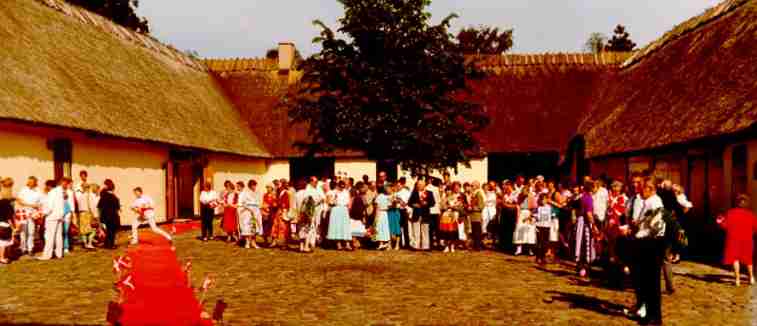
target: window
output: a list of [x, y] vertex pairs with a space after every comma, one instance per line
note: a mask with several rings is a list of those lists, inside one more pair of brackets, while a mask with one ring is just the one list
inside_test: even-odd
[[67, 139], [55, 139], [48, 142], [49, 148], [53, 151], [54, 167], [54, 174], [56, 181], [63, 177], [72, 177], [72, 142]]

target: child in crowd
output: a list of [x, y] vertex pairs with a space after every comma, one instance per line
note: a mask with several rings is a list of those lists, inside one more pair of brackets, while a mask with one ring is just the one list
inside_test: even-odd
[[536, 263], [541, 265], [546, 263], [546, 257], [548, 249], [550, 246], [550, 236], [552, 232], [553, 222], [556, 217], [552, 207], [547, 200], [547, 195], [542, 193], [543, 194], [538, 195], [538, 205], [535, 216], [535, 223], [537, 230]]

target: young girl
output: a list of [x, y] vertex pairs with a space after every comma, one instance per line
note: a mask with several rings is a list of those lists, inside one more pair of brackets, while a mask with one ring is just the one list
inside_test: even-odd
[[536, 263], [541, 265], [545, 264], [547, 251], [550, 246], [550, 238], [553, 221], [556, 216], [551, 205], [549, 204], [546, 194], [540, 194], [538, 197], [538, 206], [536, 210], [536, 220], [535, 224], [537, 229]]
[[533, 223], [532, 212], [528, 204], [532, 201], [533, 195], [527, 186], [521, 190], [521, 193], [518, 198], [519, 202], [519, 212], [515, 230], [513, 243], [516, 245], [516, 249], [515, 256], [520, 255], [523, 251], [523, 247], [525, 246], [529, 249], [529, 254], [533, 254], [531, 248], [536, 242], [536, 229]]
[[455, 247], [458, 241], [458, 229], [460, 217], [460, 213], [463, 209], [464, 203], [459, 192], [460, 185], [454, 182], [452, 186], [447, 188], [445, 194], [442, 207], [443, 211], [439, 226], [439, 234], [442, 240], [443, 240], [444, 252], [455, 252]]
[[375, 200], [376, 206], [376, 217], [374, 221], [374, 225], [376, 232], [373, 240], [379, 243], [378, 250], [384, 250], [392, 248], [389, 243], [391, 238], [389, 222], [388, 211], [391, 205], [391, 198], [387, 193], [386, 187], [378, 187], [378, 195]]

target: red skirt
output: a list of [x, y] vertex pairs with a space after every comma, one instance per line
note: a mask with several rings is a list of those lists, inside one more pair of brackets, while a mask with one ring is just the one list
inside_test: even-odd
[[222, 227], [225, 232], [230, 234], [237, 231], [237, 210], [232, 207], [225, 207], [224, 212], [222, 223]]
[[284, 220], [282, 210], [277, 210], [275, 214], [272, 222], [271, 235], [272, 239], [281, 240], [286, 240], [289, 234], [290, 230], [289, 223]]

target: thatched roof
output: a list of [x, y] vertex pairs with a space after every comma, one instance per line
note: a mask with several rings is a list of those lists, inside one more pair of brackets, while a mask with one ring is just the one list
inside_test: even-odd
[[629, 61], [614, 81], [599, 89], [592, 101], [591, 110], [579, 127], [579, 132], [585, 136], [587, 155], [593, 157], [625, 152], [651, 149], [721, 135], [736, 133], [752, 126], [757, 120], [757, 45], [757, 1], [730, 0], [679, 26]]
[[[555, 54], [529, 54], [479, 57], [474, 59], [487, 76], [484, 80], [471, 82], [472, 93], [463, 97], [484, 105], [492, 121], [491, 125], [478, 135], [484, 150], [490, 152], [512, 152], [561, 151], [577, 129], [578, 123], [588, 107], [593, 90], [624, 61], [629, 57], [630, 53], [606, 53], [599, 55], [589, 54], [559, 53]], [[208, 59], [203, 62], [214, 74], [236, 106], [269, 151], [276, 157], [298, 157], [304, 153], [293, 146], [295, 142], [308, 139], [306, 125], [290, 126], [286, 108], [279, 106], [282, 96], [298, 83], [299, 71], [289, 75], [279, 75], [275, 60], [242, 58], [226, 59]], [[343, 157], [361, 156], [355, 152], [336, 152], [334, 156]]]
[[0, 53], [0, 118], [85, 130], [112, 136], [170, 144], [177, 146], [259, 157], [271, 156], [251, 132], [215, 80], [206, 70], [204, 65], [149, 37], [126, 30], [99, 16], [57, 0], [2, 0], [0, 4], [0, 41], [3, 49]]
[[491, 120], [490, 124], [481, 134], [479, 138], [483, 147], [486, 152], [528, 152], [563, 151], [576, 131], [580, 121], [589, 108], [590, 101], [597, 87], [607, 82], [630, 53], [604, 53], [599, 55], [591, 54], [560, 53], [558, 54], [541, 54], [493, 56], [482, 58], [478, 64], [488, 75], [484, 79], [470, 82], [471, 94], [466, 98], [483, 105]]

